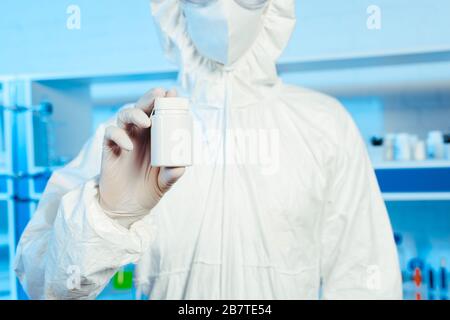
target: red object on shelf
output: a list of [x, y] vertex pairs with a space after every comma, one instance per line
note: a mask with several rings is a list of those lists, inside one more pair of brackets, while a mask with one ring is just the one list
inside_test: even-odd
[[420, 286], [422, 282], [421, 270], [419, 268], [415, 268], [414, 274], [413, 276], [413, 280], [417, 287], [421, 287]]

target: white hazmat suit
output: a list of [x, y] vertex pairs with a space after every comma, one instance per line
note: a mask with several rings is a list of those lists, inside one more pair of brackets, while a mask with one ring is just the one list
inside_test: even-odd
[[[177, 0], [153, 0], [150, 7], [162, 35], [164, 51], [180, 65], [180, 87], [190, 99], [194, 118], [194, 163], [148, 214], [138, 215], [126, 226], [104, 212], [98, 201], [98, 178], [101, 168], [102, 146], [106, 127], [117, 120], [101, 125], [73, 162], [52, 175], [38, 208], [22, 236], [17, 250], [16, 272], [29, 297], [39, 299], [89, 299], [97, 296], [120, 267], [130, 263], [137, 263], [137, 286], [152, 299], [364, 299], [401, 299], [401, 280], [392, 230], [374, 173], [358, 130], [344, 108], [333, 98], [305, 89], [284, 84], [277, 75], [275, 63], [288, 41], [295, 24], [294, 0], [268, 0], [260, 14], [260, 28], [249, 28], [248, 40], [239, 44], [239, 25], [245, 34], [245, 20], [256, 22], [254, 14], [224, 5], [222, 0], [196, 8], [191, 4]], [[198, 27], [208, 13], [222, 15], [222, 29], [216, 25]], [[69, 284], [74, 269], [80, 277], [79, 286]], [[211, 39], [205, 39], [205, 30], [210, 32]], [[245, 1], [234, 1], [233, 7]], [[219, 39], [223, 41], [204, 44]]]

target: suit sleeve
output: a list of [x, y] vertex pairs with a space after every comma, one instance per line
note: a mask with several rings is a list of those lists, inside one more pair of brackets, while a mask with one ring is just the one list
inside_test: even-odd
[[322, 221], [321, 242], [321, 263], [322, 297], [326, 299], [401, 299], [402, 295], [401, 279], [395, 243], [392, 230], [384, 202], [370, 161], [364, 143], [356, 126], [351, 118], [341, 106], [337, 117], [335, 157], [332, 162], [329, 177], [328, 200], [326, 204]]
[[33, 299], [93, 299], [99, 294], [120, 267], [129, 263], [136, 263], [145, 249], [149, 246], [154, 236], [155, 229], [151, 214], [133, 224], [129, 229], [124, 227], [114, 219], [110, 218], [99, 206], [97, 177], [100, 171], [100, 166], [104, 132], [107, 125], [113, 122], [100, 125], [93, 137], [87, 142], [77, 157], [65, 167], [54, 172], [50, 179], [37, 209], [22, 235], [18, 245], [15, 261], [15, 271], [28, 296]]

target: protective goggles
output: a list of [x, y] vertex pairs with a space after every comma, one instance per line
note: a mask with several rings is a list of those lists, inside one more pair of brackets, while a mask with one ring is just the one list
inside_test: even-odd
[[[244, 8], [250, 10], [255, 10], [264, 7], [269, 0], [233, 0], [237, 3]], [[181, 0], [181, 2], [201, 7], [207, 6], [213, 3], [219, 1], [217, 0]]]

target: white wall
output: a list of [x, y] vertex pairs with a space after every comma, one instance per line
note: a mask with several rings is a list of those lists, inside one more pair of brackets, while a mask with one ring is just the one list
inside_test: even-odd
[[[167, 69], [169, 66], [162, 57], [149, 11], [149, 5], [147, 0], [37, 0], [0, 0], [0, 11], [2, 15], [0, 22], [1, 54], [0, 59], [0, 74], [9, 73], [69, 73], [77, 74], [91, 73], [96, 74], [139, 72], [148, 70]], [[77, 4], [81, 10], [81, 30], [70, 30], [66, 28], [66, 21], [68, 17], [66, 10], [70, 4]]]
[[[101, 74], [116, 73], [144, 72], [158, 70], [165, 70], [172, 67], [163, 59], [149, 11], [149, 0], [0, 0], [0, 74], [33, 73], [97, 73]], [[441, 48], [450, 48], [450, 29], [448, 19], [450, 4], [447, 0], [297, 0], [298, 25], [291, 42], [283, 57], [283, 61], [292, 61], [351, 55], [382, 54], [390, 52], [433, 50]], [[375, 31], [366, 29], [367, 7], [372, 4], [378, 5], [382, 11], [382, 30]], [[67, 16], [66, 9], [71, 4], [77, 4], [81, 10], [81, 30], [67, 30], [66, 25]]]

